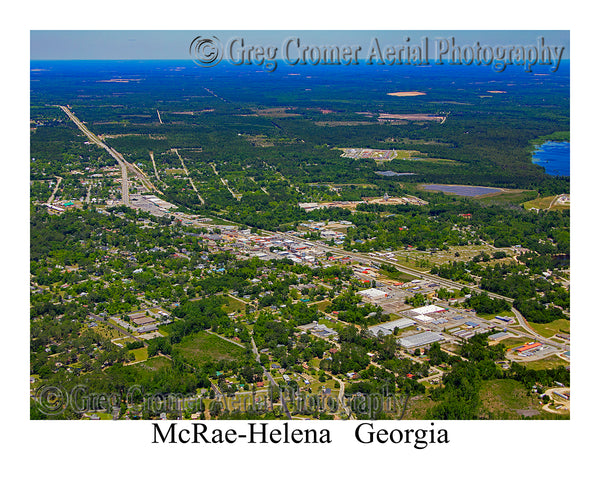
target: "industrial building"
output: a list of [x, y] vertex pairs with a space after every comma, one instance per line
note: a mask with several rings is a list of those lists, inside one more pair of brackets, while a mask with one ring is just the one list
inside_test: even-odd
[[375, 300], [387, 297], [387, 293], [381, 290], [375, 288], [372, 288], [358, 292], [361, 296], [366, 297], [372, 300]]
[[434, 305], [427, 305], [422, 307], [416, 308], [410, 311], [411, 314], [418, 315], [425, 315], [437, 313], [441, 312], [446, 310], [447, 309]]
[[416, 321], [406, 318], [401, 318], [396, 320], [392, 321], [369, 327], [369, 332], [375, 336], [382, 335], [386, 336], [392, 334], [395, 328], [403, 329], [416, 324]]
[[425, 332], [414, 335], [405, 337], [398, 340], [398, 343], [403, 347], [410, 349], [437, 342], [441, 342], [445, 341], [445, 337], [439, 333], [433, 332]]
[[147, 317], [145, 313], [141, 312], [135, 312], [137, 313], [133, 313], [129, 314], [129, 317], [132, 322], [139, 326], [140, 325], [145, 325], [157, 321], [153, 318], [148, 316]]
[[501, 339], [509, 336], [508, 332], [499, 332], [489, 336], [488, 339], [492, 341], [500, 340]]

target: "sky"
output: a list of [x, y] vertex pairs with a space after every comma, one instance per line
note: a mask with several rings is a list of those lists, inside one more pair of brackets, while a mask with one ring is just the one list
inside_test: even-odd
[[362, 45], [362, 55], [368, 50], [373, 39], [377, 38], [381, 46], [390, 45], [399, 46], [408, 45], [413, 46], [420, 45], [423, 37], [427, 37], [432, 45], [437, 40], [449, 40], [454, 37], [457, 46], [470, 46], [478, 42], [483, 46], [523, 46], [536, 45], [540, 37], [544, 38], [546, 45], [565, 46], [563, 59], [569, 59], [570, 34], [568, 30], [401, 30], [394, 31], [386, 30], [295, 30], [248, 30], [244, 31], [224, 30], [205, 31], [178, 30], [30, 30], [30, 60], [85, 60], [100, 59], [104, 60], [147, 59], [189, 59], [190, 55], [189, 50], [192, 40], [198, 36], [217, 37], [225, 47], [232, 38], [242, 37], [247, 45], [274, 46], [281, 50], [286, 39], [290, 37], [298, 37], [303, 45]]

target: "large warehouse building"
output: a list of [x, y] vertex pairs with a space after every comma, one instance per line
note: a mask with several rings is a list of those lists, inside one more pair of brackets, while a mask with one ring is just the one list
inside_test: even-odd
[[358, 292], [361, 296], [366, 297], [372, 300], [375, 300], [387, 297], [387, 293], [381, 290], [375, 288], [372, 288]]
[[416, 324], [416, 321], [406, 318], [402, 318], [377, 325], [369, 327], [369, 330], [373, 335], [378, 336], [379, 334], [384, 335], [388, 335], [392, 334], [395, 328], [405, 328]]
[[441, 342], [445, 341], [444, 336], [438, 333], [434, 332], [424, 332], [418, 334], [402, 338], [398, 342], [401, 346], [410, 349], [437, 342]]
[[421, 307], [410, 310], [410, 313], [416, 315], [426, 315], [440, 312], [445, 311], [445, 308], [440, 307], [435, 305], [427, 305], [422, 307]]

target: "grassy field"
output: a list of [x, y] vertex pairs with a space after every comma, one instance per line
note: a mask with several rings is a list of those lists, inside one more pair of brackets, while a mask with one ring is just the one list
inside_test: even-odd
[[[499, 249], [489, 245], [469, 245], [467, 246], [452, 246], [447, 250], [440, 250], [436, 252], [408, 251], [401, 250], [394, 253], [398, 263], [408, 267], [416, 269], [420, 271], [427, 271], [435, 265], [439, 265], [455, 261], [466, 261], [470, 260], [481, 253], [486, 253], [491, 256], [498, 251], [505, 251], [509, 258], [512, 253], [509, 248], [501, 248]], [[495, 263], [505, 261], [505, 258], [500, 260], [491, 260], [485, 265], [492, 265]]]
[[427, 418], [427, 411], [432, 408], [439, 403], [430, 399], [430, 398], [424, 395], [421, 395], [410, 399], [403, 419], [410, 420], [414, 420], [423, 419]]
[[327, 306], [331, 305], [331, 301], [329, 300], [324, 300], [319, 302], [313, 303], [313, 305], [317, 306], [317, 309], [322, 312], [323, 312]]
[[531, 328], [544, 337], [549, 338], [558, 333], [570, 333], [570, 321], [565, 319], [560, 319], [546, 324], [538, 324], [531, 322], [529, 324]]
[[478, 318], [479, 317], [486, 320], [491, 320], [495, 318], [497, 316], [501, 316], [505, 317], [514, 318], [515, 316], [513, 312], [509, 310], [508, 310], [497, 313], [489, 314], [478, 314]]
[[546, 369], [555, 368], [559, 366], [568, 366], [570, 363], [560, 358], [555, 355], [539, 360], [528, 362], [524, 364], [528, 368], [534, 370], [541, 370]]
[[212, 360], [237, 360], [243, 355], [244, 350], [238, 346], [209, 333], [203, 331], [187, 337], [180, 343], [175, 346], [174, 350], [183, 355], [185, 360], [195, 365], [200, 365]]
[[487, 197], [484, 197], [477, 199], [480, 204], [487, 205], [496, 205], [501, 204], [505, 205], [510, 204], [514, 204], [519, 205], [528, 200], [536, 194], [532, 191], [524, 191], [516, 190], [514, 191], [510, 191]]
[[99, 324], [91, 329], [95, 332], [99, 334], [103, 337], [110, 340], [118, 338], [123, 337], [123, 333], [103, 323], [99, 323]]
[[539, 197], [533, 200], [523, 203], [524, 208], [528, 210], [533, 208], [542, 209], [547, 209], [550, 205], [555, 196], [550, 196], [546, 197]]
[[530, 395], [528, 391], [521, 383], [511, 379], [497, 379], [484, 381], [480, 392], [480, 396], [483, 410], [491, 412], [498, 417], [502, 419], [517, 419], [521, 418], [521, 414], [517, 410], [541, 412], [537, 398]]
[[[534, 208], [542, 210], [549, 208], [552, 202], [557, 196], [549, 196], [547, 197], [539, 197], [533, 200], [528, 201], [523, 203], [523, 207], [528, 210]], [[570, 204], [555, 204], [550, 210], [565, 210], [570, 209]]]
[[232, 313], [245, 312], [245, 308], [246, 304], [243, 302], [227, 295], [222, 296], [226, 303], [221, 307], [227, 314]]
[[530, 341], [528, 338], [524, 337], [510, 337], [498, 342], [500, 343], [507, 349], [515, 348], [515, 347], [523, 345], [529, 341]]
[[162, 357], [156, 356], [158, 357], [152, 357], [141, 363], [133, 365], [126, 368], [142, 368], [154, 371], [164, 367], [169, 367], [172, 362], [168, 358]]
[[147, 347], [141, 347], [143, 348], [135, 349], [131, 350], [135, 357], [135, 361], [143, 361], [148, 359], [148, 352]]

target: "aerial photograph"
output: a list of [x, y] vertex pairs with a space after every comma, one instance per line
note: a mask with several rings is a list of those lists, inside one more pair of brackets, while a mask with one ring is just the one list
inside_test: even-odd
[[[364, 422], [412, 420], [429, 427], [444, 420], [571, 420], [570, 113], [570, 34], [568, 30], [361, 31], [339, 30], [168, 31], [34, 30], [30, 31], [29, 180], [29, 416], [31, 420], [117, 420], [184, 421], [237, 420], [254, 422], [308, 420], [308, 429], [326, 419]], [[356, 440], [369, 439], [369, 423], [363, 423]]]

